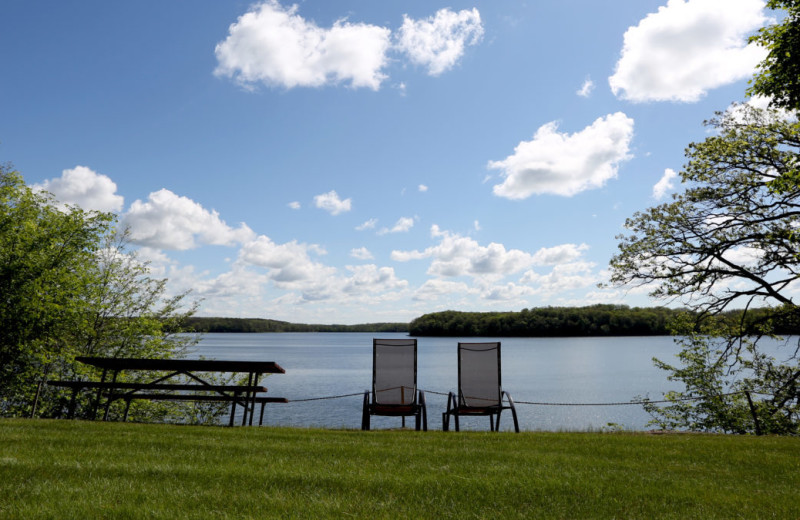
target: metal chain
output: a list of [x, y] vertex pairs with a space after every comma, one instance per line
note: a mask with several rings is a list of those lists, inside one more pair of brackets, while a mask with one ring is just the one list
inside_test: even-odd
[[[590, 403], [541, 402], [527, 401], [514, 401], [515, 404], [533, 405], [540, 406], [615, 406], [632, 405], [655, 404], [663, 404], [678, 401], [689, 401], [706, 399], [704, 397], [684, 397], [667, 400], [651, 400], [647, 399], [634, 401], [624, 402]], [[305, 402], [336, 399], [363, 395], [363, 392], [354, 393], [301, 399], [293, 399], [289, 400], [290, 403], [299, 402]], [[724, 397], [734, 395], [745, 394], [747, 391], [739, 391], [721, 394], [715, 397]], [[449, 393], [440, 392], [429, 390], [421, 390], [426, 393], [445, 396], [449, 396]], [[769, 396], [772, 395], [759, 392], [752, 392], [750, 393]]]

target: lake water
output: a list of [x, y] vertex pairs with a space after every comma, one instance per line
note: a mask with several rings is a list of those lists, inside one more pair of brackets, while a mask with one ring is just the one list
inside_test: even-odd
[[[426, 392], [429, 429], [442, 429], [441, 413], [446, 409], [446, 396], [435, 394], [457, 390], [457, 341], [502, 341], [502, 386], [515, 399], [521, 429], [546, 431], [600, 429], [612, 423], [628, 429], [644, 430], [650, 418], [639, 405], [595, 406], [549, 406], [527, 403], [605, 403], [628, 402], [641, 395], [660, 400], [665, 391], [680, 388], [666, 379], [666, 373], [653, 367], [653, 356], [671, 363], [679, 350], [670, 337], [557, 338], [422, 338], [418, 339], [418, 386]], [[268, 405], [265, 414], [265, 425], [360, 429], [363, 392], [371, 387], [372, 367], [372, 337], [403, 338], [407, 334], [336, 333], [211, 333], [204, 335], [190, 356], [218, 359], [276, 361], [287, 373], [272, 375], [262, 380], [271, 395], [296, 400], [356, 393], [360, 395], [335, 399]], [[462, 430], [488, 430], [488, 418], [462, 418]], [[402, 422], [400, 418], [372, 417], [372, 428], [398, 428]], [[511, 413], [503, 412], [501, 430], [512, 429]], [[413, 418], [407, 418], [407, 425], [413, 427]]]

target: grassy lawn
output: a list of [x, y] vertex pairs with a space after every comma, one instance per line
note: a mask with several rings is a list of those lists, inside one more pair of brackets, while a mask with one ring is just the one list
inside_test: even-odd
[[0, 518], [203, 518], [727, 518], [800, 518], [800, 438], [699, 435], [656, 435], [625, 433], [460, 433], [397, 431], [342, 431], [271, 428], [233, 428], [35, 420], [0, 420]]

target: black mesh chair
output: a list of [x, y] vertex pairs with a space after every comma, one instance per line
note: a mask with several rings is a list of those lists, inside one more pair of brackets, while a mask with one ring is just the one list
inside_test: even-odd
[[451, 415], [455, 420], [455, 429], [459, 432], [459, 416], [489, 416], [491, 431], [499, 430], [500, 417], [503, 410], [511, 410], [515, 431], [519, 434], [519, 425], [513, 400], [509, 394], [501, 389], [501, 342], [481, 343], [460, 343], [458, 345], [458, 395], [452, 392], [448, 394], [447, 410], [443, 414], [443, 430], [448, 432]]
[[362, 418], [362, 430], [370, 430], [370, 419], [372, 415], [402, 417], [402, 426], [405, 427], [405, 417], [415, 416], [415, 427], [418, 432], [421, 428], [427, 432], [427, 413], [424, 392], [417, 389], [417, 339], [373, 339], [373, 368], [372, 391], [366, 391], [364, 395]]

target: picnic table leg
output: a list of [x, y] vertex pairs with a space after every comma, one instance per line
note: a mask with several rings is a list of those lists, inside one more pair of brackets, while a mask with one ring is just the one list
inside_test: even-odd
[[[94, 405], [92, 410], [91, 419], [94, 420], [96, 419], [102, 393], [102, 389], [98, 388]], [[107, 369], [104, 368], [102, 372], [101, 383], [103, 383], [106, 381]]]
[[72, 395], [70, 401], [68, 412], [68, 419], [73, 419], [75, 411], [77, 394], [79, 392], [79, 388], [75, 385], [72, 390]]
[[[247, 394], [250, 401], [250, 416], [249, 425], [252, 426], [253, 424], [253, 417], [255, 413], [256, 397], [256, 392], [254, 391]], [[261, 375], [260, 373], [255, 373], [252, 382], [251, 386], [257, 386]], [[262, 418], [263, 416], [263, 405], [262, 407]]]
[[231, 412], [229, 424], [229, 427], [233, 427], [234, 425], [235, 412], [237, 403], [237, 399], [238, 395], [237, 393], [234, 393], [234, 398], [231, 403]]
[[109, 395], [108, 396], [104, 414], [103, 421], [107, 421], [109, 416], [110, 408], [113, 398], [114, 392], [113, 385], [116, 381], [118, 373], [116, 369], [112, 378], [112, 387], [109, 391]]
[[131, 403], [131, 399], [130, 398], [126, 399], [125, 398], [126, 404], [126, 405], [124, 413], [123, 422], [126, 422], [128, 418], [130, 405]]
[[261, 405], [260, 415], [259, 426], [262, 426], [263, 424], [263, 423], [264, 410], [266, 402], [262, 402]]

